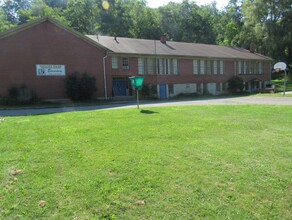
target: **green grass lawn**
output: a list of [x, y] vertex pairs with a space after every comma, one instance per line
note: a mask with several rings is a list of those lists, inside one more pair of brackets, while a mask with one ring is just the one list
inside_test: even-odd
[[87, 112], [78, 112], [22, 117], [8, 117], [0, 121], [0, 219], [123, 219], [292, 219], [292, 106], [257, 106], [243, 105], [241, 106], [200, 106], [147, 108], [141, 114], [137, 109], [107, 110]]

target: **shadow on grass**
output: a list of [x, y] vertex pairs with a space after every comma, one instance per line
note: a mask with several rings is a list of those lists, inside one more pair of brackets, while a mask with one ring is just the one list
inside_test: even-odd
[[145, 114], [158, 114], [159, 112], [152, 111], [148, 110], [141, 110], [140, 113]]

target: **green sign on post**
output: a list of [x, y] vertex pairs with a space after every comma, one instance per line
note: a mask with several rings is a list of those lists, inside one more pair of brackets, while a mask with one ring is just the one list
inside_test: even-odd
[[132, 76], [134, 77], [129, 77], [129, 79], [131, 83], [133, 89], [137, 91], [137, 107], [139, 110], [139, 90], [141, 90], [143, 86], [144, 81], [144, 77], [138, 76]]

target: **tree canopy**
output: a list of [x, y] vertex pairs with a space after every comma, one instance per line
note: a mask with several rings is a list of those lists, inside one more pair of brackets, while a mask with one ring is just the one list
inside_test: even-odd
[[[292, 0], [230, 0], [228, 5], [224, 9], [218, 10], [215, 2], [202, 6], [197, 5], [195, 1], [185, 0], [181, 3], [175, 3], [171, 2], [164, 6], [155, 9], [147, 7], [147, 0], [141, 0], [24, 0], [3, 0], [0, 6], [0, 31], [4, 31], [31, 20], [45, 16], [50, 16], [59, 20], [74, 29], [84, 34], [99, 34], [124, 37], [154, 39], [158, 39], [160, 35], [165, 34], [168, 36], [169, 40], [178, 41], [224, 45], [242, 47], [248, 49], [252, 49], [256, 52], [272, 57], [277, 61], [283, 61], [292, 65]], [[109, 8], [104, 8], [104, 2], [108, 3]]]

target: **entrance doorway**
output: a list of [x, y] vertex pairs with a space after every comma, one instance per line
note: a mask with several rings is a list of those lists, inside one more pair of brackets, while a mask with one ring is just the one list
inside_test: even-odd
[[128, 82], [127, 79], [113, 79], [113, 95], [116, 96], [127, 96], [127, 86]]
[[161, 84], [159, 85], [160, 99], [167, 99], [167, 85], [165, 84]]

